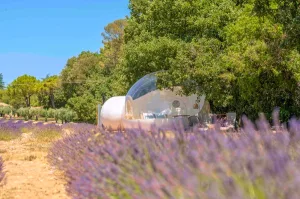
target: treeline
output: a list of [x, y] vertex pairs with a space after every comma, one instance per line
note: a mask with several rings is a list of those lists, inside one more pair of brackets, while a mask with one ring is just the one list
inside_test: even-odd
[[0, 96], [0, 100], [11, 105], [16, 109], [23, 107], [38, 107], [42, 106], [45, 109], [55, 109], [66, 108], [75, 112], [73, 121], [96, 123], [97, 104], [101, 104], [107, 99], [115, 95], [126, 94], [126, 89], [123, 88], [124, 83], [118, 69], [124, 42], [124, 29], [127, 23], [125, 19], [121, 19], [107, 25], [103, 34], [103, 48], [101, 48], [99, 53], [87, 52], [83, 52], [79, 55], [68, 60], [65, 67], [59, 75], [48, 76], [40, 80], [35, 77], [28, 75], [24, 75], [19, 77], [9, 84], [6, 89], [1, 91]]
[[[81, 121], [94, 122], [96, 115], [95, 107], [97, 103], [102, 103], [111, 96], [118, 95], [124, 95], [132, 84], [146, 74], [157, 71], [162, 71], [159, 77], [159, 86], [168, 88], [178, 85], [183, 85], [185, 93], [205, 93], [214, 113], [221, 113], [235, 111], [238, 116], [245, 114], [254, 120], [263, 111], [269, 119], [274, 107], [280, 107], [280, 118], [285, 121], [290, 117], [300, 115], [300, 91], [299, 87], [300, 69], [300, 2], [296, 0], [172, 0], [130, 0], [129, 6], [131, 13], [127, 19], [116, 21], [106, 26], [105, 31], [102, 35], [104, 44], [99, 53], [83, 52], [76, 57], [70, 58], [59, 77], [46, 77], [39, 88], [25, 86], [28, 92], [21, 92], [22, 81], [15, 81], [9, 85], [6, 91], [6, 101], [15, 106], [27, 106], [34, 104], [52, 107], [67, 107], [77, 112], [77, 119]], [[48, 78], [56, 79], [56, 84], [46, 83]], [[31, 78], [29, 82], [37, 81]]]
[[76, 117], [76, 113], [74, 111], [64, 108], [54, 109], [50, 108], [48, 109], [44, 109], [40, 107], [29, 107], [16, 109], [10, 106], [0, 106], [0, 117], [8, 117], [11, 118], [9, 119], [16, 118], [20, 119], [21, 116], [25, 121], [32, 120], [40, 121], [41, 119], [46, 122], [48, 122], [48, 119], [54, 119], [56, 123], [60, 123], [59, 122], [63, 123], [72, 122], [74, 121]]

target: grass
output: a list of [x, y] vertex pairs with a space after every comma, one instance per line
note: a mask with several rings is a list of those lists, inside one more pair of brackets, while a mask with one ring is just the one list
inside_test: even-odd
[[15, 135], [11, 134], [12, 133], [2, 132], [0, 130], [0, 141], [10, 141], [17, 138], [19, 136]]
[[57, 131], [53, 130], [47, 130], [43, 131], [36, 133], [34, 137], [38, 140], [36, 141], [45, 142], [51, 142], [56, 140], [60, 138], [61, 138], [61, 133]]

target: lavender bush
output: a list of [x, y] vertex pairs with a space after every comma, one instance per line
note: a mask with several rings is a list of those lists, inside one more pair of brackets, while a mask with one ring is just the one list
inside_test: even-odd
[[40, 141], [44, 141], [49, 142], [61, 137], [64, 128], [55, 124], [45, 124], [42, 122], [33, 123], [32, 121], [26, 122], [19, 120], [20, 121], [10, 120], [0, 120], [0, 140], [4, 141], [8, 141], [19, 137], [23, 133], [32, 133], [34, 138], [35, 137]]
[[18, 137], [22, 134], [21, 128], [22, 124], [18, 123], [15, 123], [11, 120], [0, 120], [0, 141], [8, 141], [14, 139]]
[[63, 125], [62, 123], [62, 128], [69, 131], [73, 133], [77, 133], [84, 132], [95, 131], [97, 127], [97, 126], [91, 124], [85, 123], [64, 123]]
[[58, 141], [53, 144], [52, 148], [49, 152], [48, 157], [52, 164], [57, 166], [58, 168], [67, 172], [73, 167], [76, 169], [77, 164], [82, 161], [84, 157], [85, 151], [94, 148], [98, 146], [100, 142], [100, 133], [97, 133], [96, 126], [88, 124], [67, 124], [62, 127], [73, 132], [71, 134]]
[[62, 132], [63, 128], [62, 127], [55, 124], [44, 124], [40, 122], [34, 125], [34, 128], [31, 129], [32, 132], [34, 137], [39, 141], [46, 142], [50, 142], [60, 138], [62, 136]]
[[221, 133], [218, 127], [205, 131], [195, 130], [191, 133], [186, 133], [178, 128], [174, 128], [172, 135], [155, 129], [150, 133], [139, 130], [129, 131], [125, 133], [93, 132], [83, 132], [75, 134], [56, 142], [49, 155], [50, 162], [65, 172], [68, 182], [68, 193], [74, 198], [147, 198], [151, 199], [162, 198], [297, 198], [300, 194], [300, 152], [299, 148], [300, 130], [300, 121], [291, 119], [289, 129], [282, 128], [275, 120], [273, 130], [263, 117], [255, 125], [244, 117], [244, 128], [238, 133]]

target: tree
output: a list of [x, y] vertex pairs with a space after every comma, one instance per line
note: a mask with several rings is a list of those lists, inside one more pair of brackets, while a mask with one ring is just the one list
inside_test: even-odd
[[189, 1], [181, 0], [130, 0], [130, 7], [132, 15], [128, 20], [128, 25], [125, 30], [125, 36], [124, 57], [122, 63], [124, 74], [131, 84], [141, 77], [148, 73], [163, 70], [159, 77], [159, 86], [170, 88], [177, 85], [182, 85], [186, 94], [193, 93], [206, 94], [214, 112], [236, 111], [239, 115], [245, 113], [254, 120], [261, 111], [270, 116], [274, 107], [279, 106], [285, 114], [285, 120], [293, 115], [300, 115], [299, 90], [298, 84], [300, 75], [299, 48], [299, 1], [276, 0], [272, 1], [262, 0], [249, 1], [225, 0], [201, 1], [193, 0]]
[[127, 24], [127, 20], [123, 19], [121, 19], [113, 22], [109, 24], [104, 28], [105, 30], [106, 31], [102, 33], [104, 47], [100, 49], [100, 52], [102, 59], [103, 66], [110, 69], [116, 67], [119, 62], [120, 57], [122, 53], [122, 49], [124, 42], [124, 30]]
[[[236, 3], [230, 0], [199, 1], [195, 0], [190, 1], [178, 0], [165, 0], [161, 1], [157, 0], [149, 1], [142, 1], [132, 0], [130, 7], [133, 14], [128, 21], [128, 25], [125, 30], [125, 52], [123, 65], [126, 77], [130, 80], [131, 84], [148, 73], [163, 70], [167, 72], [160, 82], [166, 87], [170, 87], [181, 84], [191, 79], [196, 80], [201, 85], [204, 80], [212, 85], [216, 83], [216, 79], [211, 77], [216, 77], [219, 72], [223, 70], [222, 65], [219, 65], [219, 57], [226, 47], [224, 30], [227, 25], [235, 21], [239, 13]], [[231, 97], [225, 96], [218, 101], [223, 101], [222, 106], [228, 106], [229, 102], [226, 102]], [[187, 92], [196, 92], [197, 87], [187, 86]], [[202, 87], [201, 92], [209, 93], [211, 86], [208, 86], [204, 91]], [[224, 91], [222, 87], [215, 90]], [[205, 79], [204, 76], [204, 70], [206, 70]]]
[[64, 69], [62, 71], [60, 77], [60, 82], [62, 83], [62, 87], [64, 91], [66, 99], [69, 99], [73, 97], [80, 96], [84, 93], [86, 89], [84, 86], [85, 82], [87, 82], [89, 77], [93, 74], [99, 73], [100, 67], [100, 57], [98, 53], [84, 52], [81, 53], [81, 54], [76, 57], [73, 57], [68, 60], [66, 65]]
[[299, 52], [300, 48], [300, 2], [297, 0], [254, 0], [254, 7], [253, 11], [258, 15], [264, 18], [270, 19], [275, 23], [281, 24], [283, 29], [283, 36], [281, 45], [285, 48], [296, 48]]
[[38, 92], [38, 85], [39, 81], [33, 76], [27, 75], [23, 75], [14, 80], [11, 84], [8, 85], [7, 90], [9, 95], [11, 99], [18, 101], [22, 101], [25, 102], [26, 107], [30, 107], [31, 105], [31, 97]]
[[97, 102], [94, 98], [94, 96], [89, 93], [85, 93], [84, 95], [72, 98], [69, 100], [68, 101], [67, 107], [76, 112], [77, 116], [77, 121], [83, 121], [91, 123], [95, 123], [96, 121], [96, 108]]
[[[55, 103], [55, 90], [59, 88], [59, 80], [58, 76], [54, 75], [55, 76], [48, 76], [47, 74], [46, 78], [43, 79], [40, 85], [40, 93], [47, 96], [48, 100], [47, 101], [51, 104], [47, 104], [48, 107], [49, 105], [53, 108], [56, 108]], [[42, 95], [41, 97], [43, 97]]]
[[66, 99], [66, 105], [76, 112], [80, 121], [91, 122], [95, 122], [96, 118], [96, 114], [91, 114], [91, 110], [93, 113], [97, 104], [106, 102], [104, 101], [112, 96], [127, 93], [124, 89], [126, 82], [121, 72], [120, 61], [123, 56], [124, 34], [124, 29], [127, 23], [126, 20], [120, 19], [122, 20], [117, 20], [107, 25], [103, 34], [102, 32], [104, 46], [100, 49], [100, 53], [83, 52], [76, 57], [73, 57], [69, 59], [59, 78], [61, 85], [61, 92], [56, 88], [58, 94], [63, 94], [63, 99]]

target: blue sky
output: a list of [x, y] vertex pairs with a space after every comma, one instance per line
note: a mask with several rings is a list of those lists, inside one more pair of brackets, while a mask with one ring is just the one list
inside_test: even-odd
[[0, 71], [3, 75], [5, 83], [9, 83], [19, 76], [25, 74], [33, 75], [40, 79], [48, 75], [59, 74], [64, 67], [66, 62], [70, 57], [78, 55], [82, 51], [98, 51], [102, 45], [102, 40], [101, 33], [106, 25], [111, 22], [129, 15], [128, 4], [128, 0], [53, 0], [49, 1], [33, 0], [0, 0]]

